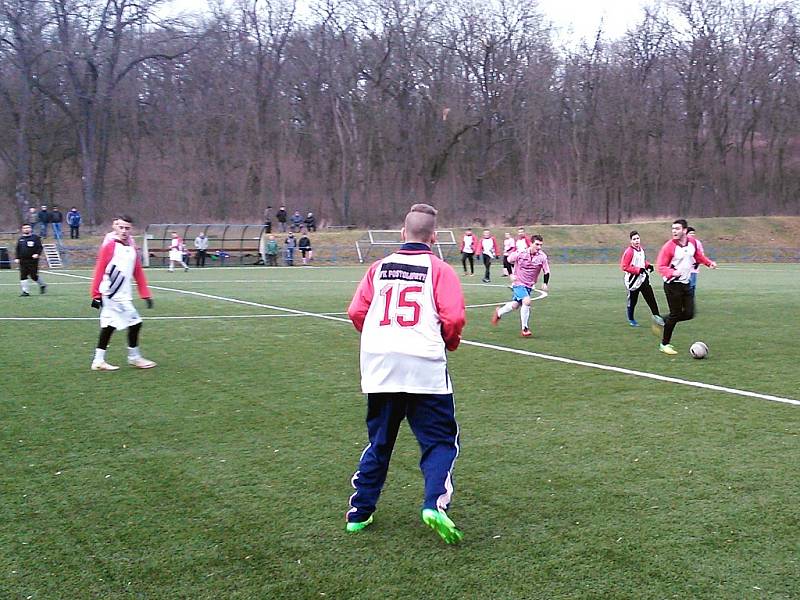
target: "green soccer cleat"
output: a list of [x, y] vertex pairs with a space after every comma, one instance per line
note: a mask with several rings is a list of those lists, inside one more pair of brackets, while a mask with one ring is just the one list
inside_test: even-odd
[[652, 318], [653, 322], [659, 327], [663, 328], [665, 324], [664, 319], [659, 315], [653, 315]]
[[367, 520], [360, 522], [346, 522], [346, 531], [349, 533], [353, 533], [358, 532], [364, 529], [368, 526], [373, 522], [373, 516], [371, 515]]
[[678, 353], [672, 345], [673, 344], [660, 344], [659, 346], [659, 350], [663, 353], [670, 355], [674, 355], [678, 354]]
[[457, 528], [452, 520], [448, 517], [444, 511], [429, 509], [423, 509], [422, 514], [422, 519], [424, 523], [430, 527], [448, 544], [458, 543], [463, 537], [463, 533]]

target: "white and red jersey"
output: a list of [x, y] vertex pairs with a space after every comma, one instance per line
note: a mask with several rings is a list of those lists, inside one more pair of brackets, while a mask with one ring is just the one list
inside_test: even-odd
[[480, 255], [487, 255], [494, 259], [500, 255], [500, 251], [498, 243], [494, 235], [487, 237], [481, 237], [477, 253]]
[[625, 272], [624, 281], [625, 285], [628, 290], [636, 290], [641, 286], [647, 276], [645, 270], [650, 263], [646, 260], [644, 248], [641, 246], [637, 249], [630, 244], [623, 253], [620, 260], [620, 267]]
[[548, 274], [550, 273], [549, 263], [547, 255], [541, 250], [532, 255], [528, 250], [520, 252], [512, 252], [508, 257], [508, 261], [514, 265], [513, 273], [515, 277], [514, 285], [521, 285], [528, 288], [533, 288], [541, 273]]
[[516, 249], [516, 242], [514, 238], [504, 238], [503, 247], [503, 254], [506, 256]]
[[[697, 248], [700, 252], [701, 254], [705, 255], [704, 249], [703, 245], [701, 241], [695, 238], [694, 242]], [[691, 273], [698, 273], [699, 269], [697, 265], [696, 261], [692, 269]]]
[[349, 306], [348, 315], [361, 336], [360, 364], [361, 368], [361, 385], [363, 393], [392, 393], [443, 394], [452, 393], [452, 385], [446, 367], [446, 350], [454, 350], [458, 347], [465, 322], [465, 303], [459, 280], [453, 268], [433, 255], [425, 244], [405, 244], [399, 251], [373, 264], [362, 279]]
[[515, 245], [517, 252], [521, 252], [530, 247], [532, 243], [530, 238], [523, 234], [516, 237], [515, 241]]
[[477, 238], [471, 233], [466, 233], [462, 238], [460, 246], [460, 252], [467, 253], [477, 253]]
[[699, 240], [688, 238], [682, 246], [678, 241], [671, 239], [665, 243], [658, 254], [657, 267], [659, 272], [665, 281], [678, 281], [682, 283], [689, 283], [690, 275], [696, 264], [703, 264], [711, 267], [712, 261], [705, 256], [699, 246]]
[[91, 289], [92, 298], [98, 299], [102, 297], [121, 302], [132, 300], [132, 279], [136, 280], [140, 297], [145, 298], [151, 297], [146, 278], [135, 246], [123, 242], [115, 237], [104, 239], [99, 250], [94, 272]]

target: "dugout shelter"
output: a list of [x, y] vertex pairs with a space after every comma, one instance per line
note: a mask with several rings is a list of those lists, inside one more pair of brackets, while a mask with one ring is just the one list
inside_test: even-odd
[[[363, 237], [355, 242], [359, 262], [363, 263], [372, 255], [380, 253], [381, 258], [393, 252], [403, 244], [400, 230], [368, 230]], [[432, 249], [441, 259], [446, 261], [454, 252], [458, 250], [458, 246], [453, 230], [436, 230], [436, 242]]]
[[261, 224], [151, 224], [146, 227], [142, 244], [142, 257], [143, 267], [169, 265], [169, 250], [171, 242], [171, 234], [174, 230], [182, 239], [191, 258], [195, 256], [194, 247], [194, 240], [200, 233], [204, 233], [209, 241], [207, 253], [206, 266], [252, 265], [257, 263], [262, 258], [267, 239], [266, 225]]

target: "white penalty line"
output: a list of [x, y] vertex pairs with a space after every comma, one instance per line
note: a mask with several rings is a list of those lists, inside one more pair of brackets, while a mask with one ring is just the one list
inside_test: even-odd
[[[691, 387], [792, 405], [800, 406], [799, 400], [700, 382], [675, 378], [651, 373], [545, 354], [468, 340], [462, 340], [461, 344], [487, 349], [537, 358], [545, 360], [622, 374]], [[162, 287], [150, 286], [156, 289], [206, 298], [286, 312], [292, 314], [316, 317], [322, 319], [346, 323], [350, 323], [349, 319], [336, 316], [293, 309], [198, 292]], [[89, 279], [88, 277], [59, 273], [61, 275]]]

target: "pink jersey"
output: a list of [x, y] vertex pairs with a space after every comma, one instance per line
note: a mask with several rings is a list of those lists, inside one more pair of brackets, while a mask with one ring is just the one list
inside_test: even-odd
[[533, 288], [538, 279], [540, 273], [549, 274], [550, 271], [548, 259], [545, 253], [541, 250], [532, 255], [528, 250], [520, 252], [512, 252], [508, 257], [508, 261], [514, 265], [513, 273], [515, 277], [515, 285], [521, 285], [528, 288]]
[[698, 240], [688, 237], [684, 246], [672, 239], [666, 242], [658, 254], [657, 267], [659, 272], [665, 281], [678, 281], [682, 283], [689, 283], [690, 275], [695, 264], [703, 264], [711, 267], [712, 261], [706, 257], [700, 248]]
[[427, 250], [405, 248], [373, 264], [360, 282], [348, 310], [348, 315], [361, 336], [360, 366], [362, 392], [367, 393], [391, 393], [396, 392], [441, 394], [452, 393], [452, 386], [446, 367], [446, 350], [454, 350], [458, 347], [465, 322], [464, 299], [459, 280], [454, 270]]

